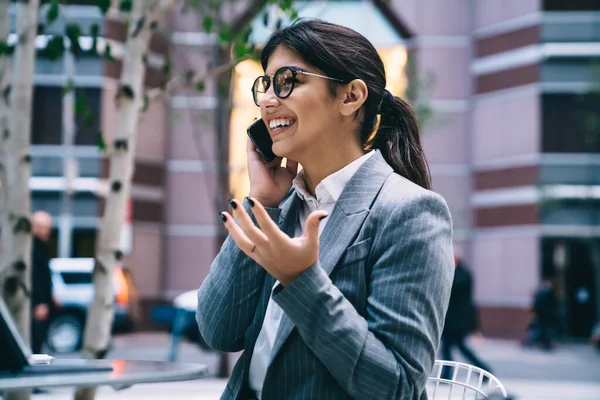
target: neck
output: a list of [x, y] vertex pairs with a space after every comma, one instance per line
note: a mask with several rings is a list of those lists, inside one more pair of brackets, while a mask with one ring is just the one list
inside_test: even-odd
[[350, 152], [347, 148], [343, 151], [335, 152], [330, 153], [330, 154], [309, 160], [305, 163], [300, 163], [304, 170], [304, 176], [306, 188], [311, 195], [315, 196], [315, 188], [320, 182], [328, 176], [340, 170], [352, 162], [364, 155], [366, 152], [359, 147], [353, 147]]

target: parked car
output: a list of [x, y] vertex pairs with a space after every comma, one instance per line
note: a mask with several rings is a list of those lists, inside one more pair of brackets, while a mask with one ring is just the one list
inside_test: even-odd
[[[53, 294], [54, 300], [57, 305], [50, 322], [47, 337], [47, 344], [52, 351], [58, 353], [66, 353], [78, 351], [82, 346], [87, 310], [94, 296], [94, 288], [92, 280], [92, 275], [94, 264], [94, 258], [55, 258], [50, 260], [50, 267], [53, 286]], [[132, 330], [138, 318], [138, 299], [131, 273], [124, 266], [120, 266], [113, 271], [113, 277], [115, 300], [115, 315], [112, 328], [113, 332], [123, 332]]]

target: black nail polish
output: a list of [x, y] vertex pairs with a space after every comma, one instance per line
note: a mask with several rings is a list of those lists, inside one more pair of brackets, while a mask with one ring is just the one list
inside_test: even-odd
[[250, 206], [253, 207], [255, 206], [255, 202], [249, 197], [246, 197]]
[[319, 220], [322, 220], [328, 216], [326, 215], [322, 215], [324, 216], [319, 217]]
[[224, 223], [225, 221], [226, 223], [227, 219], [226, 215], [221, 212], [220, 211], [219, 216]]
[[237, 204], [232, 200], [234, 199], [229, 199], [229, 203], [233, 209], [237, 209]]

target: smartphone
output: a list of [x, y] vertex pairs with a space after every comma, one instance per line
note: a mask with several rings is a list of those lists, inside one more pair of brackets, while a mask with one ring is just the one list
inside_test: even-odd
[[270, 135], [268, 129], [262, 119], [258, 119], [250, 125], [247, 130], [248, 135], [254, 144], [258, 152], [261, 156], [266, 162], [270, 162], [274, 160], [277, 156], [273, 153], [272, 148], [273, 143]]

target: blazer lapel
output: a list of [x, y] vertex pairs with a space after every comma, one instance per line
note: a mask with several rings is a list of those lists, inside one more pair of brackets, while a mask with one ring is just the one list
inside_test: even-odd
[[[378, 151], [364, 163], [350, 180], [342, 192], [320, 237], [319, 258], [321, 266], [327, 273], [331, 274], [343, 254], [358, 234], [359, 230], [368, 214], [371, 206], [386, 179], [393, 171]], [[274, 360], [295, 326], [290, 318], [284, 313], [281, 320], [270, 359], [270, 363]], [[296, 221], [298, 210], [296, 206]]]

